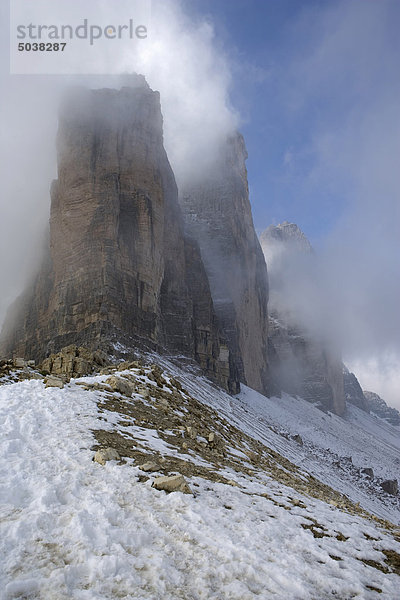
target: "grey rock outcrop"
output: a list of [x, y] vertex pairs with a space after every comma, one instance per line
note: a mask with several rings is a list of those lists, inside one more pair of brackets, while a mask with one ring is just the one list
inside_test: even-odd
[[215, 309], [240, 376], [240, 380], [257, 390], [267, 394], [270, 390], [267, 343], [268, 319], [267, 313], [268, 293], [268, 276], [264, 257], [254, 228], [249, 200], [246, 165], [247, 154], [242, 136], [236, 133], [222, 144], [216, 165], [200, 180], [180, 191], [180, 203], [183, 210], [186, 231], [199, 243], [202, 258], [208, 277]]
[[64, 385], [64, 383], [62, 379], [52, 376], [48, 376], [50, 377], [45, 378], [44, 382], [46, 388], [56, 388], [63, 389]]
[[138, 464], [138, 468], [142, 471], [147, 472], [155, 472], [160, 470], [160, 465], [153, 461], [148, 461], [139, 465]]
[[[270, 276], [271, 300], [268, 341], [270, 366], [276, 387], [287, 393], [300, 396], [324, 409], [340, 415], [345, 411], [342, 364], [340, 355], [330, 344], [308, 331], [297, 319], [297, 315], [291, 313], [287, 297], [288, 293], [296, 294], [296, 290], [290, 290], [290, 270], [304, 254], [312, 258], [313, 250], [307, 238], [295, 224], [285, 222], [277, 226], [269, 226], [260, 236], [261, 245], [267, 262]], [[281, 271], [288, 268], [287, 272]]]
[[106, 380], [106, 384], [110, 386], [112, 390], [126, 397], [130, 398], [135, 390], [135, 386], [129, 381], [120, 377], [116, 376], [111, 376]]
[[386, 402], [376, 393], [364, 390], [363, 394], [366, 400], [370, 412], [385, 420], [389, 423], [395, 426], [400, 426], [400, 412], [396, 409], [388, 406]]
[[374, 473], [372, 468], [368, 467], [361, 469], [361, 474], [363, 474], [367, 476], [368, 478], [373, 479], [374, 477]]
[[67, 98], [60, 112], [58, 139], [58, 177], [51, 187], [50, 244], [41, 270], [32, 287], [20, 298], [7, 318], [0, 346], [0, 355], [23, 355], [39, 361], [71, 344], [112, 352], [117, 342], [133, 347], [143, 345], [147, 348], [177, 352], [196, 359], [208, 377], [232, 391], [237, 391], [238, 383], [232, 358], [220, 332], [207, 279], [196, 242], [185, 237], [175, 181], [163, 144], [162, 121], [159, 94], [151, 90], [139, 75], [128, 89], [77, 90]]
[[398, 483], [397, 479], [393, 479], [395, 480], [386, 480], [381, 482], [381, 488], [387, 493], [391, 495], [397, 495], [398, 491]]

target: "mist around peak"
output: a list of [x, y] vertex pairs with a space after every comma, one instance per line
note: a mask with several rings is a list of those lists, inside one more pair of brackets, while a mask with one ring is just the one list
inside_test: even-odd
[[[220, 147], [237, 127], [239, 118], [228, 101], [231, 76], [229, 61], [216, 38], [212, 23], [206, 18], [190, 16], [190, 7], [176, 0], [165, 2], [155, 0], [152, 4], [152, 22], [150, 43], [141, 47], [139, 55], [121, 54], [119, 68], [120, 75], [28, 76], [9, 76], [7, 35], [1, 40], [0, 81], [2, 91], [0, 106], [3, 122], [2, 136], [0, 141], [2, 190], [0, 230], [0, 275], [2, 293], [0, 300], [0, 323], [4, 320], [7, 308], [38, 269], [47, 239], [51, 181], [56, 178], [56, 157], [55, 144], [59, 106], [68, 87], [81, 86], [88, 88], [116, 88], [137, 85], [136, 73], [144, 76], [151, 89], [160, 91], [164, 132], [164, 144], [176, 178], [179, 185], [202, 176], [216, 159]], [[8, 23], [8, 7], [3, 4], [0, 9], [2, 21]], [[99, 55], [99, 66], [107, 72], [106, 57]], [[77, 15], [81, 16], [82, 6], [76, 5]], [[114, 14], [118, 22], [118, 6]]]

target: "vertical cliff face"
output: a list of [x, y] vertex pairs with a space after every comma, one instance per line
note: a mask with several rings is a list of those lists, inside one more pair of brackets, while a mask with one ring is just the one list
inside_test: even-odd
[[[58, 137], [58, 177], [51, 187], [50, 244], [49, 253], [33, 288], [21, 298], [3, 334], [3, 354], [12, 352], [39, 359], [69, 343], [101, 347], [113, 341], [145, 342], [152, 347], [163, 347], [196, 358], [209, 376], [236, 391], [235, 376], [229, 365], [230, 358], [220, 334], [207, 279], [196, 244], [185, 238], [174, 177], [163, 146], [162, 123], [159, 94], [151, 90], [142, 78], [137, 78], [136, 86], [119, 90], [78, 90], [69, 96], [61, 110]], [[196, 283], [191, 272], [196, 268]]]
[[216, 312], [235, 362], [239, 370], [241, 381], [264, 393], [269, 391], [267, 340], [268, 318], [267, 314], [268, 292], [268, 278], [264, 257], [253, 224], [249, 199], [245, 161], [247, 154], [242, 136], [237, 133], [223, 145], [219, 154], [219, 159], [211, 170], [198, 183], [187, 186], [180, 192], [180, 203], [183, 210], [186, 231], [197, 240], [208, 277]]
[[[294, 224], [285, 222], [277, 226], [270, 226], [259, 237], [270, 272], [271, 290], [271, 310], [269, 330], [269, 349], [271, 369], [277, 387], [290, 394], [299, 396], [339, 415], [345, 412], [345, 401], [343, 375], [343, 367], [340, 355], [331, 344], [314, 335], [298, 322], [290, 310], [290, 303], [285, 295], [289, 293], [296, 295], [297, 289], [290, 289], [290, 274], [296, 264], [296, 259], [299, 254], [312, 254], [312, 247], [303, 232]], [[281, 271], [288, 268], [286, 274]]]

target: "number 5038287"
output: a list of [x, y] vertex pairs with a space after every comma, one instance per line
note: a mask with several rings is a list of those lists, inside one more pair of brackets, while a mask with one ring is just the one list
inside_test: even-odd
[[60, 43], [56, 42], [56, 43], [47, 42], [47, 43], [44, 42], [38, 43], [22, 42], [18, 44], [18, 51], [31, 51], [36, 52], [38, 51], [43, 52], [60, 51], [64, 51], [66, 46], [66, 42]]

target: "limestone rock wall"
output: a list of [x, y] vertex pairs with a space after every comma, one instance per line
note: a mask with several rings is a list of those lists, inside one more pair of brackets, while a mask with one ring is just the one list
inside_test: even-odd
[[[15, 353], [39, 360], [69, 344], [102, 348], [117, 341], [180, 352], [197, 359], [208, 375], [228, 388], [236, 391], [237, 379], [219, 329], [206, 276], [197, 246], [185, 238], [175, 179], [163, 146], [162, 120], [159, 93], [151, 90], [140, 76], [134, 86], [117, 90], [74, 90], [61, 107], [57, 142], [58, 160], [58, 177], [51, 187], [50, 248], [39, 275], [31, 287], [15, 305], [7, 320], [2, 336], [1, 350], [3, 354]], [[192, 269], [196, 269], [196, 282], [193, 281]]]

